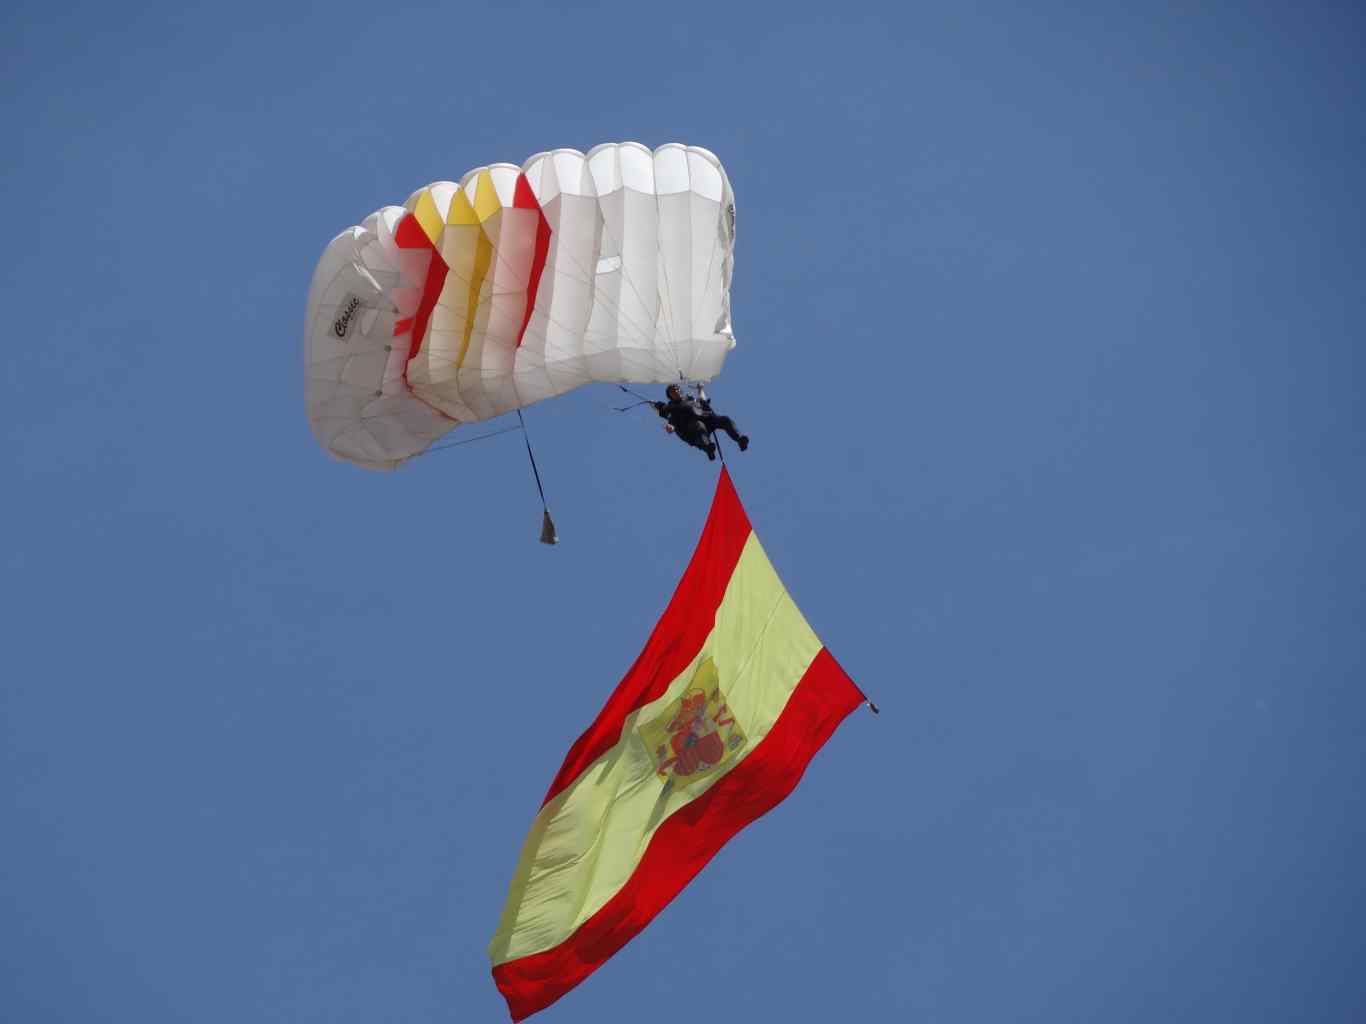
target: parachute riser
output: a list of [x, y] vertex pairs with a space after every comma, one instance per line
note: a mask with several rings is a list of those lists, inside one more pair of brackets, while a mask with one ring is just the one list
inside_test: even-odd
[[558, 544], [558, 536], [552, 519], [549, 512], [542, 483], [521, 409], [517, 409], [517, 415], [523, 432], [529, 459], [538, 491], [543, 507], [543, 520], [539, 539], [542, 544], [553, 545]]

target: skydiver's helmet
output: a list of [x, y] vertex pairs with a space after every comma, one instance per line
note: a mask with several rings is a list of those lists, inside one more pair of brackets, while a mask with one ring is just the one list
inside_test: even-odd
[[682, 400], [683, 394], [681, 388], [675, 384], [671, 384], [666, 389], [666, 397], [671, 401], [678, 401]]

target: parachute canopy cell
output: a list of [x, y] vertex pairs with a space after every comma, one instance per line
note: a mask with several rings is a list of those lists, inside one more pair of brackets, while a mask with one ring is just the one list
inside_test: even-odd
[[460, 424], [492, 418], [591, 382], [658, 383], [715, 378], [732, 346], [730, 291], [735, 230], [734, 197], [725, 171], [712, 152], [673, 143], [652, 151], [636, 143], [598, 145], [586, 154], [564, 148], [534, 155], [521, 166], [495, 164], [470, 170], [458, 183], [439, 181], [414, 192], [402, 207], [386, 206], [331, 241], [315, 269], [309, 296], [305, 337], [306, 403], [312, 429], [323, 446], [338, 457], [369, 468], [394, 468]]

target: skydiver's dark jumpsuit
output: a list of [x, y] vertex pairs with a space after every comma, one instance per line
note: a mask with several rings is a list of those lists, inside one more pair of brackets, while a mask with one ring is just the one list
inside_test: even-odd
[[701, 412], [695, 399], [685, 395], [682, 399], [651, 403], [658, 414], [667, 421], [681, 440], [706, 452], [709, 459], [715, 460], [715, 446], [708, 438], [708, 432], [701, 417]]
[[739, 434], [732, 419], [714, 412], [708, 400], [685, 396], [678, 400], [652, 403], [658, 414], [669, 422], [682, 441], [706, 452], [709, 459], [715, 459], [715, 445], [707, 435], [717, 430], [721, 430], [734, 440], [743, 452], [748, 446], [748, 437]]

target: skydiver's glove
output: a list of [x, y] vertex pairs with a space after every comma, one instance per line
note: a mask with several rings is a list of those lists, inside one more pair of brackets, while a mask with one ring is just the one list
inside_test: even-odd
[[663, 426], [666, 433], [674, 433], [676, 428], [671, 424], [667, 423]]
[[656, 401], [650, 403], [655, 410], [659, 415], [663, 416], [665, 412], [665, 403]]

